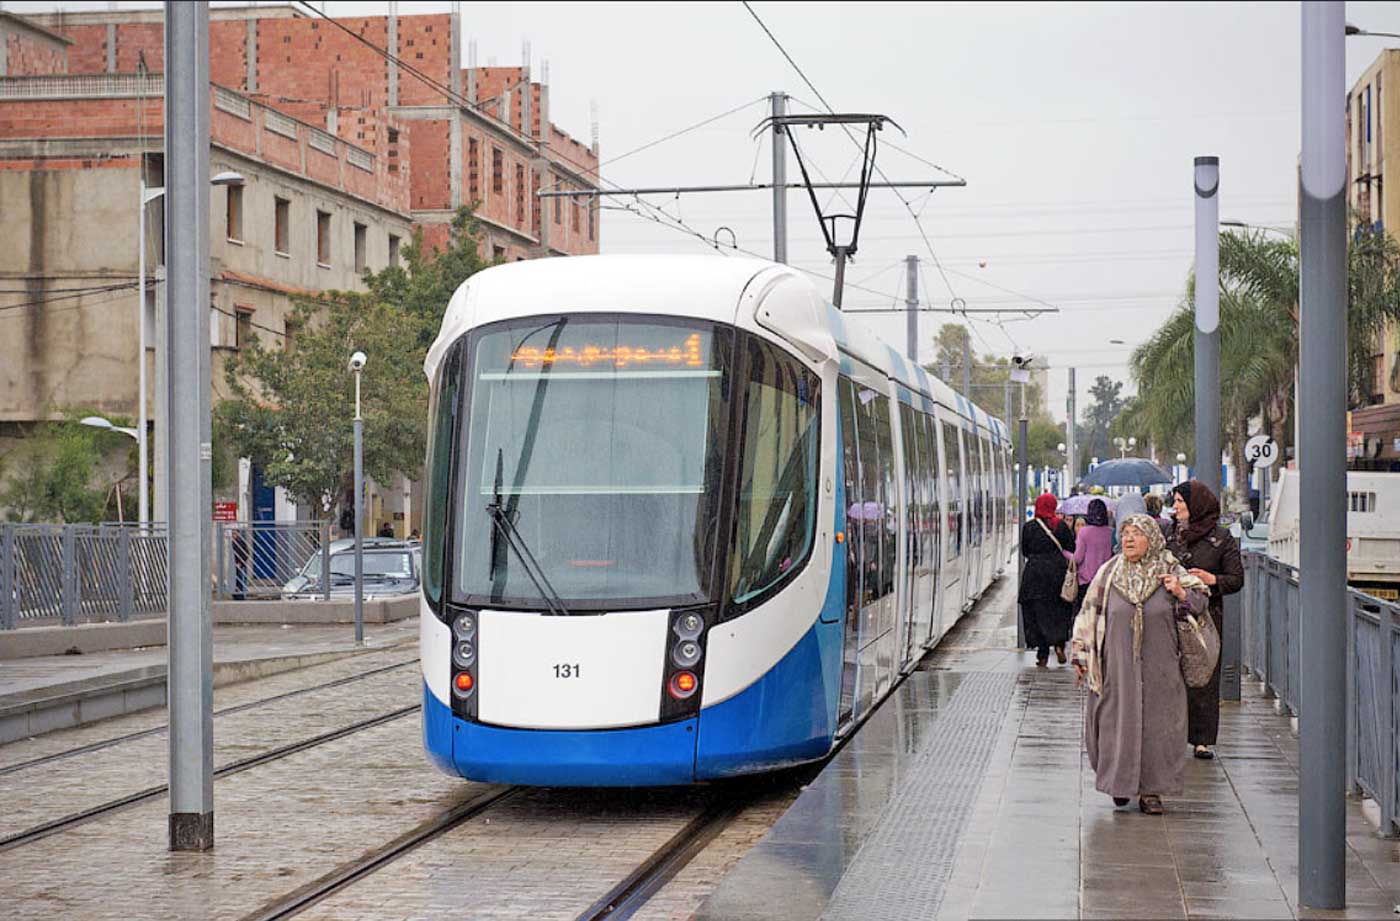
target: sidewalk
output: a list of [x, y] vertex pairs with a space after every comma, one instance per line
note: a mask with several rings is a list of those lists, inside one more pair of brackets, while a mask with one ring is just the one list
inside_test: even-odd
[[1035, 668], [1030, 654], [1016, 653], [1013, 587], [1004, 579], [874, 716], [718, 887], [696, 917], [710, 920], [891, 918], [1386, 918], [1400, 902], [1400, 842], [1380, 838], [1356, 801], [1348, 805], [1348, 911], [1300, 913], [1297, 907], [1297, 752], [1289, 721], [1247, 681], [1243, 703], [1222, 705], [1221, 743], [1216, 761], [1189, 760], [1185, 795], [1167, 800], [1164, 818], [1114, 810], [1110, 798], [1098, 793], [1081, 746], [1083, 697], [1068, 667]]

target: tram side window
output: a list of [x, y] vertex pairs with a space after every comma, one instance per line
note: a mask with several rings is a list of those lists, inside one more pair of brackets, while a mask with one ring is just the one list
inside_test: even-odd
[[848, 649], [853, 647], [860, 600], [861, 549], [862, 545], [860, 515], [862, 504], [859, 475], [858, 430], [853, 383], [844, 377], [838, 380], [839, 406], [843, 460], [844, 501], [846, 506], [845, 536], [846, 560], [846, 624]]
[[920, 467], [917, 473], [921, 498], [920, 515], [920, 529], [924, 536], [920, 561], [920, 566], [930, 570], [936, 565], [936, 549], [939, 542], [940, 530], [938, 526], [936, 485], [935, 480], [936, 460], [930, 435], [930, 419], [927, 415], [917, 414], [915, 434], [918, 445]]
[[919, 564], [922, 550], [923, 538], [920, 521], [921, 504], [918, 492], [918, 449], [916, 431], [916, 413], [910, 405], [900, 403], [900, 412], [904, 466], [904, 486], [906, 498], [905, 515], [905, 526], [907, 531], [906, 560], [908, 571], [912, 574]]
[[880, 483], [883, 514], [880, 521], [881, 533], [881, 559], [878, 598], [891, 594], [895, 589], [896, 556], [898, 525], [897, 493], [890, 402], [886, 396], [877, 396], [872, 403], [876, 420], [876, 427], [880, 452]]
[[877, 434], [878, 421], [875, 408], [880, 397], [876, 391], [856, 385], [856, 407], [858, 422], [860, 501], [856, 516], [861, 522], [861, 607], [883, 594], [879, 590], [881, 566], [881, 539], [885, 509], [881, 486], [880, 467], [883, 461]]
[[427, 475], [426, 496], [424, 504], [423, 581], [426, 597], [434, 604], [440, 601], [443, 589], [444, 549], [453, 442], [452, 427], [460, 400], [461, 374], [461, 348], [452, 348], [440, 369], [430, 397], [429, 414], [431, 424], [428, 434], [426, 471]]
[[962, 515], [961, 478], [962, 471], [959, 450], [958, 431], [951, 423], [942, 423], [943, 432], [946, 481], [947, 485], [945, 516], [947, 524], [947, 554], [944, 559], [955, 559], [961, 554], [961, 519]]
[[747, 385], [742, 469], [729, 583], [732, 599], [739, 605], [763, 593], [799, 569], [810, 553], [815, 527], [820, 411], [820, 380], [767, 342], [749, 340], [749, 379]]

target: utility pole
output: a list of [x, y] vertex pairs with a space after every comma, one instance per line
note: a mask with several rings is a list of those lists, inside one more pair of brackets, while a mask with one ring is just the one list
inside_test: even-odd
[[[1018, 427], [1018, 495], [1016, 505], [1018, 516], [1016, 523], [1018, 585], [1024, 571], [1022, 542], [1020, 538], [1026, 519], [1025, 513], [1028, 490], [1028, 419], [1026, 415], [1025, 383], [1020, 384], [1020, 415]], [[1018, 605], [1017, 628], [1017, 648], [1025, 648], [1024, 621]]]
[[970, 326], [962, 339], [962, 360], [963, 394], [970, 402], [972, 398], [972, 384], [971, 380], [972, 360], [970, 341]]
[[909, 254], [906, 258], [906, 346], [908, 360], [918, 366], [918, 256]]
[[[772, 171], [774, 262], [786, 264], [787, 260], [787, 178], [786, 174], [787, 148], [786, 134], [780, 124], [774, 123], [772, 130]], [[786, 114], [786, 93], [774, 92], [770, 94], [771, 115], [776, 118]]]
[[1344, 4], [1304, 0], [1301, 12], [1301, 191], [1300, 381], [1297, 416], [1308, 420], [1298, 444], [1300, 475], [1300, 520], [1308, 523], [1300, 535], [1299, 566], [1300, 617], [1299, 772], [1299, 905], [1314, 909], [1339, 909], [1345, 907], [1347, 698], [1346, 473], [1345, 467], [1347, 252], [1345, 184], [1345, 105]]
[[1007, 379], [1004, 383], [1004, 391], [1005, 419], [1008, 425], [1012, 418], [1012, 394], [1011, 381], [1008, 375]]
[[1076, 369], [1071, 366], [1068, 370], [1068, 393], [1066, 439], [1068, 475], [1070, 481], [1067, 485], [1071, 489], [1078, 480], [1078, 466], [1076, 432], [1077, 428], [1077, 402]]
[[1220, 345], [1219, 322], [1219, 197], [1219, 162], [1217, 157], [1203, 156], [1194, 160], [1195, 218], [1195, 322], [1194, 345], [1195, 423], [1195, 455], [1196, 477], [1219, 497], [1221, 491], [1220, 399], [1219, 370]]
[[164, 12], [166, 78], [164, 100], [166, 192], [165, 239], [181, 241], [167, 250], [168, 276], [167, 336], [169, 446], [168, 515], [168, 654], [169, 848], [174, 851], [207, 851], [214, 845], [212, 636], [210, 584], [211, 457], [209, 311], [209, 16], [207, 3], [168, 3]]

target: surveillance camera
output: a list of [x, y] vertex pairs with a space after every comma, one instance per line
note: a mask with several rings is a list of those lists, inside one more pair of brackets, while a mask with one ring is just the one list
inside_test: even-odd
[[349, 370], [356, 372], [360, 372], [365, 366], [367, 361], [367, 357], [362, 351], [355, 351], [349, 359]]
[[1013, 356], [1012, 359], [1013, 364], [1018, 368], [1027, 368], [1032, 362], [1035, 356], [1028, 354], [1022, 355], [1018, 354]]

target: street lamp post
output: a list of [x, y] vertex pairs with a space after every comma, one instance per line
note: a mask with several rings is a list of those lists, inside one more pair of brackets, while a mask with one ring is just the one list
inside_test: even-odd
[[1119, 436], [1114, 438], [1114, 442], [1120, 449], [1120, 459], [1126, 457], [1126, 453], [1128, 449], [1135, 449], [1136, 445], [1136, 440], [1135, 436], [1126, 438]]
[[[355, 587], [354, 608], [355, 642], [362, 645], [364, 638], [363, 609], [363, 525], [364, 514], [363, 493], [363, 425], [360, 394], [361, 373], [367, 361], [366, 353], [355, 351], [349, 361], [349, 368], [355, 376], [355, 412], [353, 421], [354, 515], [354, 569]], [[328, 581], [329, 573], [325, 573]]]
[[[138, 244], [138, 418], [136, 439], [138, 443], [138, 520], [143, 525], [150, 524], [148, 460], [148, 426], [146, 402], [147, 390], [146, 358], [147, 344], [146, 261], [146, 210], [149, 203], [165, 195], [165, 187], [147, 187], [145, 180], [144, 161], [139, 173]], [[245, 179], [236, 172], [224, 171], [211, 178], [211, 185], [242, 185]]]

